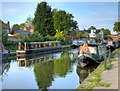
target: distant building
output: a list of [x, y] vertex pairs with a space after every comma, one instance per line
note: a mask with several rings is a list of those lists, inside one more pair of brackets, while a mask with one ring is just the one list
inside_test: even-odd
[[102, 30], [82, 30], [80, 31], [84, 34], [87, 32], [89, 34], [90, 38], [95, 38], [97, 36], [95, 35], [100, 35], [102, 37], [100, 38], [101, 40], [104, 39], [104, 34]]
[[9, 21], [6, 23], [5, 24], [2, 20], [2, 30], [8, 32], [6, 33], [10, 33], [10, 22]]
[[19, 34], [23, 36], [27, 36], [31, 33], [30, 32], [23, 30], [16, 30], [12, 33], [15, 34]]

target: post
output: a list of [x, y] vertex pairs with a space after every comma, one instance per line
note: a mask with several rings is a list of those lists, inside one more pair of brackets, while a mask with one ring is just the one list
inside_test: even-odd
[[104, 51], [105, 49], [104, 58], [104, 70], [108, 69], [107, 68], [107, 63], [106, 65], [107, 62], [106, 55], [107, 57], [106, 52], [107, 54], [106, 49], [106, 44], [104, 44]]
[[110, 45], [109, 47], [109, 51], [108, 62], [111, 63], [111, 56]]
[[18, 46], [18, 50], [21, 50], [21, 43], [19, 41]]
[[24, 43], [24, 50], [26, 50], [26, 43]]

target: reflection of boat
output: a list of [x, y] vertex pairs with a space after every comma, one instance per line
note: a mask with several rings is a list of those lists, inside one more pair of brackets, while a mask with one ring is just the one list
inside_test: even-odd
[[100, 63], [104, 58], [104, 53], [106, 52], [106, 48], [105, 44], [86, 44], [86, 43], [82, 46], [80, 46], [80, 49], [78, 57], [78, 65], [81, 66], [85, 66], [89, 64], [91, 64], [91, 65], [96, 63]]
[[27, 43], [29, 42], [19, 43], [18, 46], [18, 50], [15, 52], [17, 52], [17, 56], [25, 57], [27, 53], [28, 54], [33, 54], [31, 55], [35, 54], [35, 55], [39, 53], [39, 55], [44, 55], [42, 54], [57, 52], [61, 51], [62, 47], [63, 46], [61, 46], [59, 41], [48, 41], [46, 42], [31, 42]]
[[18, 62], [19, 62], [19, 66], [22, 67], [28, 67], [34, 65], [34, 64], [48, 61], [51, 61], [55, 59], [55, 56], [53, 55], [46, 55], [42, 56], [36, 56], [32, 58], [31, 57], [27, 58], [17, 58]]
[[77, 66], [76, 71], [79, 77], [79, 81], [80, 83], [84, 81], [87, 77], [89, 74], [90, 73], [94, 71], [94, 69], [99, 65], [93, 65], [95, 66], [86, 67], [82, 68], [82, 67]]
[[0, 44], [0, 55], [1, 57], [0, 58], [3, 58], [1, 60], [7, 59], [8, 58], [8, 54], [9, 52], [4, 46], [1, 42]]

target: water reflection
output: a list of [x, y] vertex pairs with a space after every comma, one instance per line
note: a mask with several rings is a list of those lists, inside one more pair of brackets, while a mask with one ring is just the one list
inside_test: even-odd
[[80, 84], [86, 79], [89, 74], [90, 73], [94, 71], [94, 69], [99, 65], [96, 65], [88, 67], [81, 68], [83, 67], [78, 67], [77, 65], [76, 71], [79, 77], [79, 82]]
[[[66, 51], [58, 53], [46, 55], [39, 56], [33, 57], [31, 55], [29, 59], [28, 57], [26, 58], [20, 57], [15, 60], [17, 58], [13, 58], [12, 60], [5, 62], [9, 64], [8, 67], [6, 67], [4, 72], [2, 73], [5, 74], [7, 73], [7, 76], [4, 76], [3, 79], [3, 88], [6, 89], [15, 89], [13, 88], [20, 89], [39, 89], [37, 88], [44, 90], [49, 89], [47, 88], [54, 89], [74, 89], [78, 84], [79, 86], [79, 79], [83, 81], [87, 74], [81, 73], [80, 68], [77, 68], [77, 73], [76, 71], [77, 61], [73, 58], [77, 57], [77, 51], [72, 50], [74, 51]], [[84, 74], [83, 75], [83, 76], [80, 75]], [[16, 75], [17, 73], [17, 77]]]
[[63, 52], [61, 55], [61, 57], [55, 60], [42, 63], [37, 64], [36, 63], [34, 67], [34, 71], [36, 79], [37, 84], [39, 88], [40, 89], [45, 90], [50, 86], [52, 86], [52, 81], [53, 81], [55, 76], [59, 76], [64, 77], [70, 69], [70, 58], [68, 52]]
[[69, 56], [68, 52], [64, 52], [62, 53], [60, 58], [56, 60], [54, 60], [54, 74], [57, 76], [65, 77], [65, 76], [70, 69], [71, 65], [70, 62], [71, 58], [70, 60], [70, 54]]
[[40, 89], [44, 90], [48, 88], [47, 87], [51, 86], [52, 84], [54, 72], [54, 65], [53, 61], [48, 61], [50, 62], [45, 62], [37, 64], [35, 64], [34, 69], [35, 76], [37, 84], [39, 88]]
[[5, 76], [3, 75], [7, 75], [8, 70], [9, 72], [10, 66], [10, 60], [6, 59], [7, 60], [2, 60], [1, 70], [0, 71], [0, 75]]

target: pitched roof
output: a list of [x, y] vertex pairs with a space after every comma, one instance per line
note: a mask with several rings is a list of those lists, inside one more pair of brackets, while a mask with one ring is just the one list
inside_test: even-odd
[[30, 32], [23, 30], [16, 30], [15, 32], [22, 35], [28, 36], [30, 33]]

